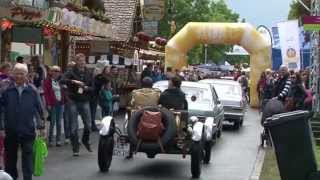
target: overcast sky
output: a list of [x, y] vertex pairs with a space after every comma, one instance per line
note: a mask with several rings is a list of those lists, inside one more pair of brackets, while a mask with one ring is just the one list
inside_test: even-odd
[[261, 25], [265, 25], [270, 28], [273, 25], [278, 22], [281, 21], [287, 20], [287, 18], [289, 11], [290, 4], [292, 0], [225, 0], [229, 7], [230, 8], [236, 12], [239, 13], [241, 18], [245, 18], [247, 22], [249, 22], [256, 26]]

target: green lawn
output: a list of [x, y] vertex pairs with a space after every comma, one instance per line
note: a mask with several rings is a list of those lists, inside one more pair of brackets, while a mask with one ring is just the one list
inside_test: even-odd
[[[280, 177], [278, 169], [275, 155], [273, 149], [267, 149], [266, 152], [264, 163], [260, 177], [260, 180], [281, 180]], [[316, 154], [318, 166], [319, 170], [320, 168], [320, 147], [319, 145], [316, 149]]]
[[260, 180], [281, 180], [280, 177], [278, 169], [275, 155], [273, 149], [270, 148], [266, 150], [266, 153], [264, 162], [262, 170], [260, 177]]
[[318, 167], [319, 171], [320, 169], [320, 147], [319, 145], [316, 149], [316, 155]]

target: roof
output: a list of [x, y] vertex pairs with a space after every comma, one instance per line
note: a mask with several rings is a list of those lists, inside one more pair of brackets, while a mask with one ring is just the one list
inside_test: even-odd
[[[208, 84], [196, 82], [186, 81], [182, 81], [181, 87], [196, 87], [206, 89], [212, 89], [209, 87], [212, 87]], [[166, 80], [164, 81], [159, 81], [155, 83], [154, 83], [153, 87], [156, 88], [163, 87], [165, 87], [163, 86], [168, 87], [168, 81]], [[159, 90], [163, 90], [165, 89], [161, 89]]]
[[128, 41], [130, 38], [132, 34], [133, 29], [133, 25], [136, 13], [136, 8], [138, 1], [136, 0], [104, 0], [106, 12], [106, 16], [111, 20], [112, 27], [114, 28], [113, 31], [114, 33], [112, 37], [112, 40], [119, 41]]
[[239, 82], [238, 81], [223, 79], [206, 79], [198, 81], [202, 83], [215, 84], [224, 84], [235, 85], [240, 86]]

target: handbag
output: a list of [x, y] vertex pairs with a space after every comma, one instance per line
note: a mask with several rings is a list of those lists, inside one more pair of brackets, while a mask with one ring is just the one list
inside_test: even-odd
[[40, 137], [36, 137], [36, 138], [33, 145], [34, 163], [34, 168], [33, 175], [36, 176], [41, 176], [43, 175], [44, 163], [45, 159], [48, 155], [48, 151], [45, 140], [44, 139]]

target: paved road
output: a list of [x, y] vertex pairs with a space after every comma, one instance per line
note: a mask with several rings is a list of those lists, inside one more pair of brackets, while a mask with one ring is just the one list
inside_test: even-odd
[[[159, 180], [174, 179], [190, 179], [190, 161], [189, 157], [183, 160], [181, 156], [171, 155], [160, 155], [153, 159], [147, 159], [144, 154], [139, 154], [132, 160], [125, 160], [122, 158], [115, 157], [109, 172], [105, 174], [99, 172], [97, 164], [97, 143], [98, 137], [96, 133], [93, 137], [93, 146], [95, 151], [92, 153], [88, 153], [82, 147], [80, 157], [72, 157], [71, 148], [68, 146], [58, 148], [54, 147], [49, 149], [50, 153], [46, 162], [45, 173], [43, 177], [35, 178], [37, 180], [43, 179], [48, 180], [98, 180], [102, 179], [115, 180], [140, 180], [155, 179]], [[235, 131], [227, 127], [223, 133], [222, 137], [213, 149], [212, 163], [208, 165], [204, 165], [201, 179], [206, 180], [248, 180], [253, 169], [258, 150], [260, 128], [259, 123], [259, 114], [255, 111], [249, 110], [246, 117], [243, 128], [238, 131]]]

